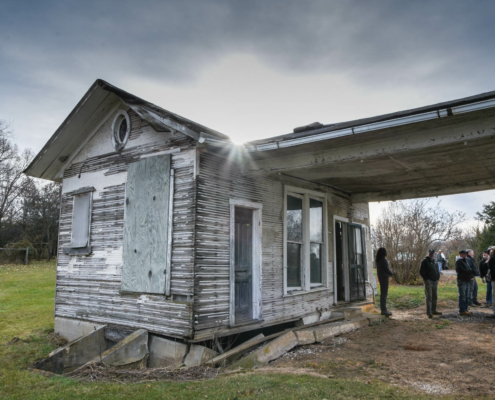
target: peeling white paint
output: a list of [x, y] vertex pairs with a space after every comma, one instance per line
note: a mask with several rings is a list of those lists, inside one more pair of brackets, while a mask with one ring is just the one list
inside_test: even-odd
[[83, 187], [92, 186], [97, 190], [93, 194], [93, 199], [100, 199], [100, 192], [104, 190], [104, 188], [125, 183], [127, 176], [127, 172], [115, 174], [109, 176], [105, 176], [106, 169], [101, 171], [91, 172], [86, 172], [79, 178], [77, 175], [63, 180], [63, 184], [62, 193], [64, 194], [78, 189]]

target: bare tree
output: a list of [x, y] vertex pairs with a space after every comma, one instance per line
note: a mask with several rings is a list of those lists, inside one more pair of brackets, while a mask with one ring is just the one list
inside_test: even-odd
[[29, 150], [20, 153], [18, 147], [11, 142], [9, 127], [4, 121], [0, 121], [0, 232], [2, 232], [2, 225], [6, 219], [13, 219], [17, 216], [21, 209], [21, 198], [24, 191], [31, 183], [31, 179], [27, 177], [23, 174], [24, 169], [28, 166], [33, 156]]
[[33, 185], [24, 197], [23, 212], [23, 221], [25, 237], [31, 242], [36, 249], [38, 254], [38, 259], [41, 260], [44, 248], [48, 251], [47, 258], [48, 262], [57, 243], [58, 223], [59, 218], [61, 185], [59, 183], [53, 182], [46, 184], [40, 182], [36, 185]]
[[450, 213], [440, 207], [439, 203], [431, 207], [427, 198], [422, 200], [405, 201], [390, 203], [384, 210], [373, 227], [372, 240], [375, 248], [382, 247], [387, 248], [388, 259], [394, 272], [394, 279], [400, 284], [411, 284], [419, 280], [419, 269], [421, 261], [427, 253], [430, 246], [435, 242], [440, 241], [444, 242], [460, 235], [459, 224], [465, 220], [465, 215], [460, 212]]

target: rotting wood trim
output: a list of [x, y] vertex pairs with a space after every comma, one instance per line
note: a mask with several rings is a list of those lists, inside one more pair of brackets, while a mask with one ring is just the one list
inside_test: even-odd
[[71, 195], [73, 196], [96, 191], [96, 189], [95, 188], [91, 186], [92, 187], [85, 187], [78, 189], [74, 191], [65, 193], [65, 195]]
[[172, 252], [173, 230], [173, 220], [174, 198], [175, 180], [175, 176], [174, 169], [170, 168], [169, 187], [170, 185], [169, 194], [170, 197], [169, 202], [169, 213], [168, 230], [167, 253], [165, 275], [165, 295], [170, 297], [171, 291], [171, 280]]
[[254, 347], [264, 342], [275, 338], [287, 333], [309, 328], [311, 327], [329, 323], [334, 322], [345, 319], [343, 315], [342, 317], [337, 317], [307, 325], [302, 326], [288, 329], [282, 331], [259, 339], [255, 341], [248, 341], [240, 345], [235, 348], [224, 353], [206, 362], [207, 365], [214, 365], [219, 363], [223, 361], [229, 357], [249, 348]]
[[63, 254], [68, 255], [88, 255], [92, 253], [92, 247], [90, 246], [86, 246], [88, 247], [80, 248], [75, 248], [69, 247], [63, 248]]

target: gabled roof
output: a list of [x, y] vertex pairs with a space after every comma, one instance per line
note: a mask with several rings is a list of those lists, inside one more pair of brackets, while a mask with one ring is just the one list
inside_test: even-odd
[[121, 102], [128, 106], [152, 126], [155, 130], [163, 132], [177, 131], [184, 134], [201, 143], [206, 142], [222, 144], [231, 144], [228, 136], [171, 112], [155, 105], [112, 85], [104, 80], [98, 79], [94, 83], [61, 125], [48, 141], [24, 172], [28, 175], [41, 178], [53, 180], [70, 155], [79, 148], [96, 128], [104, 116]]

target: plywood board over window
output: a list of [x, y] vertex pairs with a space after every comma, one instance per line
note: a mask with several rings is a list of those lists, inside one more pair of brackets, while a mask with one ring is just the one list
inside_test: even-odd
[[162, 155], [143, 159], [129, 165], [126, 187], [126, 197], [124, 231], [122, 291], [161, 294], [170, 295], [170, 278], [173, 202], [173, 171], [170, 166], [170, 155]]

